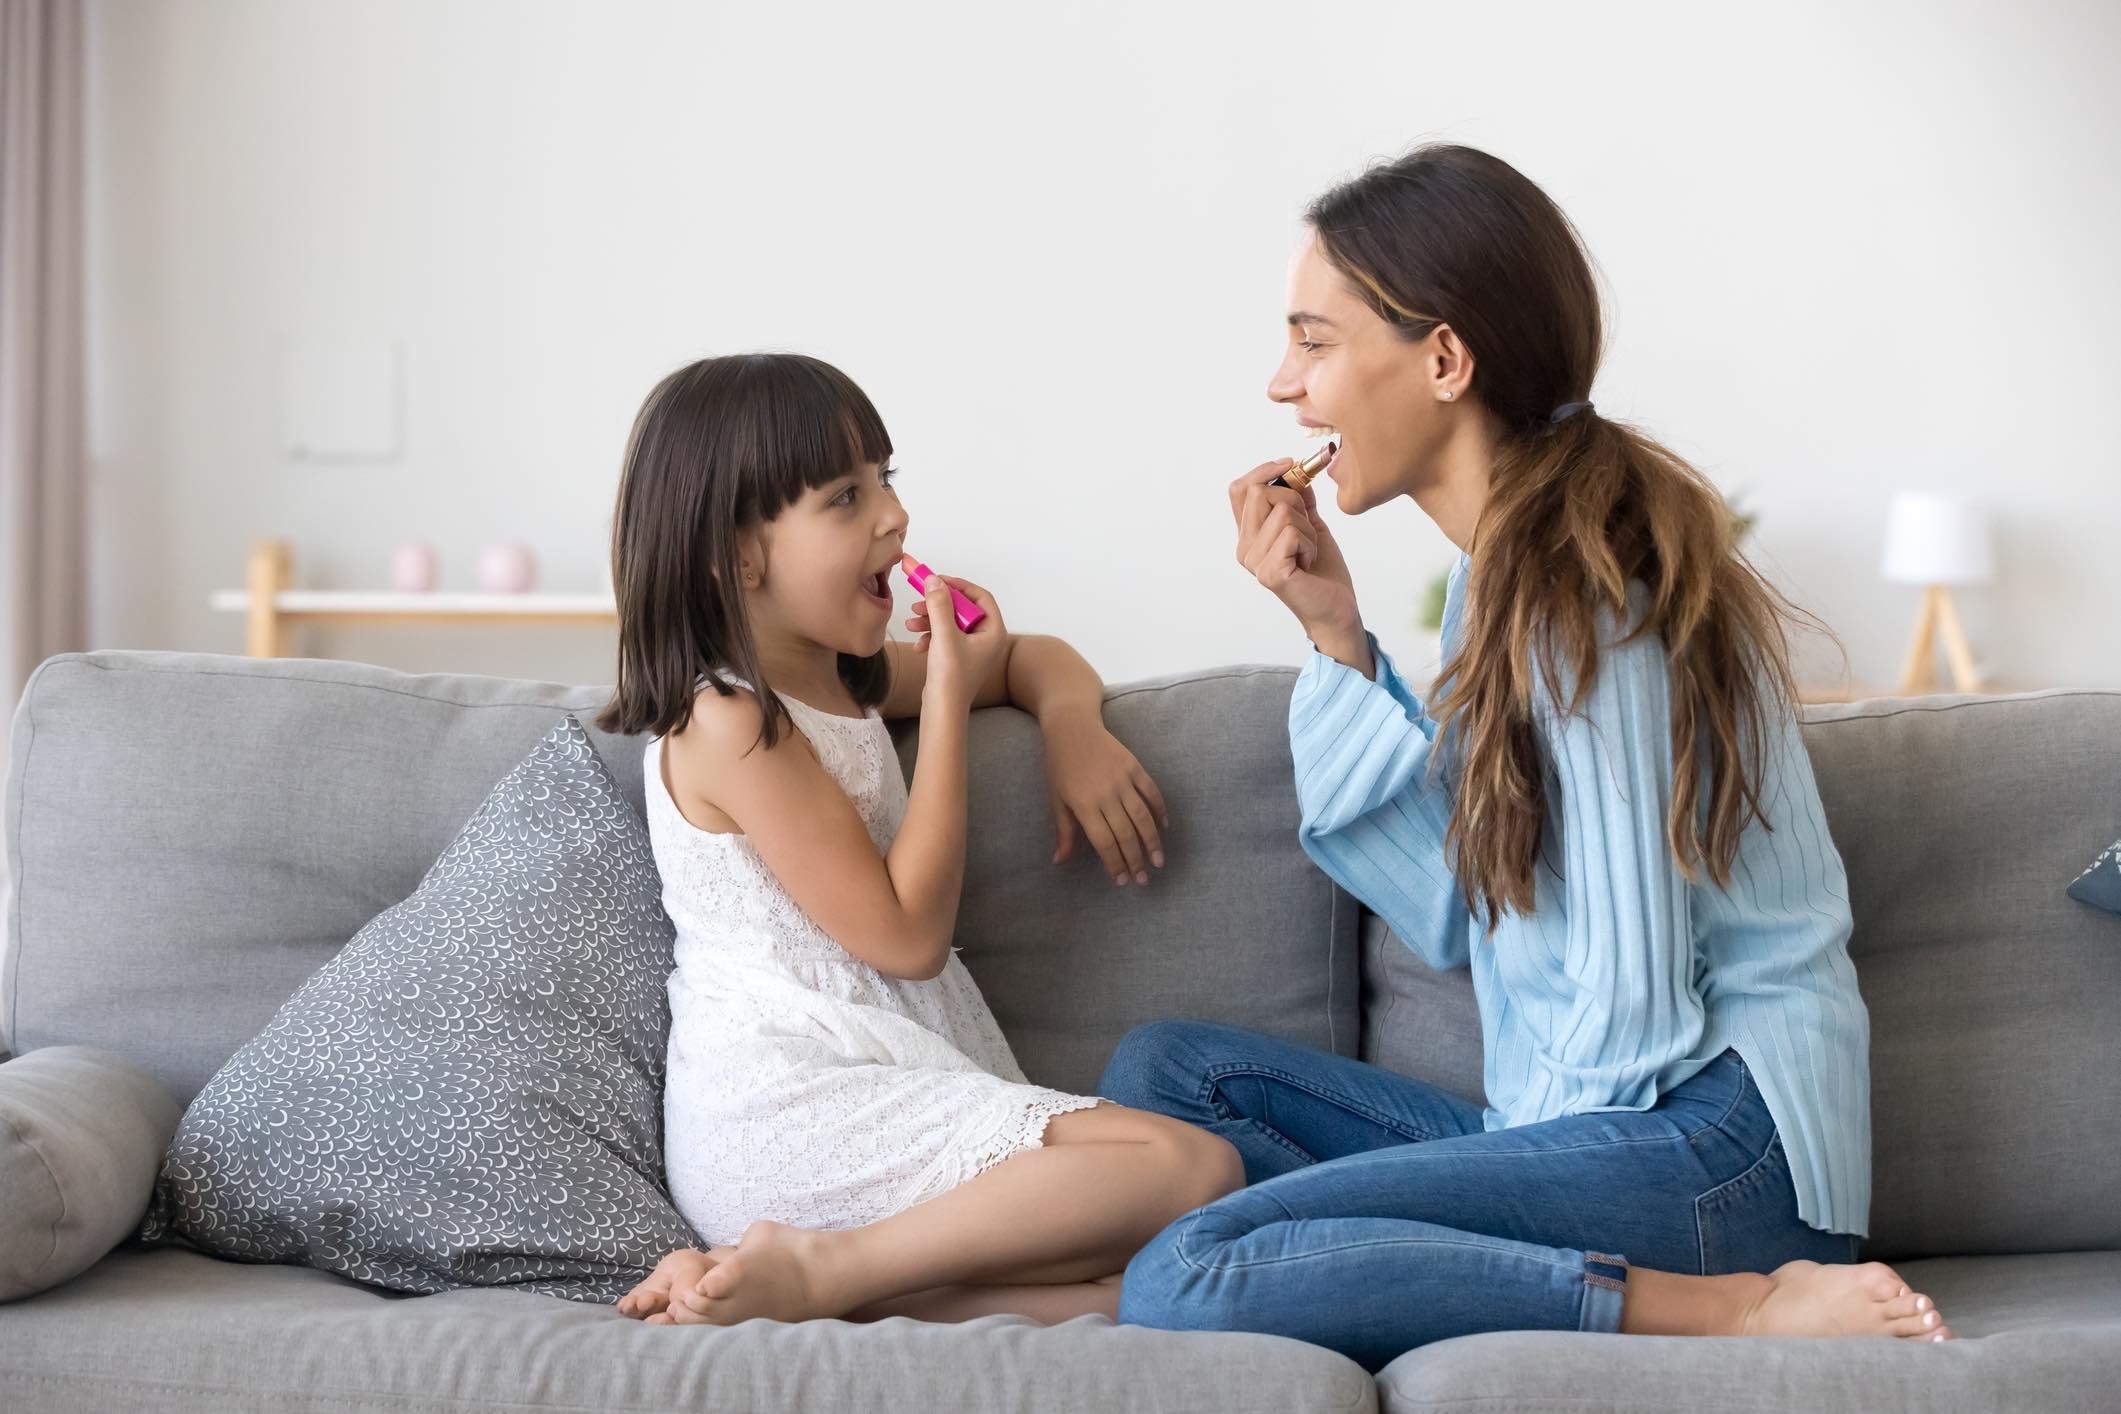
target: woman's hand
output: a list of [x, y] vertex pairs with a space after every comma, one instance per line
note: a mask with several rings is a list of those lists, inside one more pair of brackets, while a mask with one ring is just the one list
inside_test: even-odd
[[[928, 657], [923, 694], [924, 709], [938, 707], [969, 713], [975, 697], [1008, 649], [1009, 635], [992, 594], [977, 585], [931, 573], [927, 592], [915, 606], [907, 625], [919, 635], [914, 648]], [[953, 584], [985, 613], [968, 634], [957, 627], [949, 588]]]
[[1086, 836], [1116, 885], [1149, 883], [1148, 868], [1165, 866], [1160, 829], [1168, 827], [1168, 812], [1158, 787], [1132, 753], [1104, 727], [1095, 709], [1043, 722], [1045, 765], [1058, 842], [1053, 862], [1062, 863], [1072, 856], [1078, 835]]
[[1350, 572], [1308, 486], [1299, 491], [1266, 484], [1294, 466], [1288, 458], [1260, 465], [1229, 484], [1230, 503], [1238, 531], [1237, 557], [1240, 564], [1289, 608], [1316, 644], [1366, 642]]

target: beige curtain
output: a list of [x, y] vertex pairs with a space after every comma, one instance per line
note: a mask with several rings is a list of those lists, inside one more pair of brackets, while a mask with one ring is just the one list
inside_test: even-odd
[[28, 673], [48, 655], [86, 647], [85, 402], [83, 151], [84, 57], [82, 13], [77, 0], [0, 0], [0, 698], [10, 719]]

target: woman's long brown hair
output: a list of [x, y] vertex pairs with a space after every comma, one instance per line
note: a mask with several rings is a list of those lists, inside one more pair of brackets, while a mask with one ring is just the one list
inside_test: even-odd
[[[1440, 675], [1436, 715], [1455, 789], [1446, 845], [1468, 907], [1484, 907], [1490, 933], [1504, 910], [1533, 911], [1547, 782], [1534, 725], [1536, 693], [1565, 715], [1579, 711], [1596, 678], [1602, 612], [1633, 638], [1660, 638], [1671, 677], [1673, 790], [1665, 827], [1669, 845], [1686, 878], [1727, 885], [1743, 831], [1767, 818], [1760, 799], [1762, 753], [1794, 708], [1788, 626], [1821, 626], [1772, 586], [1738, 550], [1727, 503], [1703, 474], [1635, 428], [1585, 410], [1554, 423], [1555, 409], [1589, 398], [1603, 348], [1599, 300], [1590, 262], [1571, 222], [1537, 186], [1499, 158], [1463, 146], [1433, 145], [1373, 168], [1320, 197], [1306, 213], [1324, 254], [1372, 309], [1411, 342], [1448, 323], [1474, 357], [1470, 390], [1503, 428], [1486, 503], [1473, 533], [1461, 634]], [[1647, 586], [1647, 611], [1630, 632], [1629, 582]]]

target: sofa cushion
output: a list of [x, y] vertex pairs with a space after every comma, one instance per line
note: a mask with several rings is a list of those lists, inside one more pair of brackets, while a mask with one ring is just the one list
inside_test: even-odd
[[1427, 966], [1378, 916], [1364, 909], [1360, 929], [1362, 1017], [1360, 1059], [1433, 1084], [1466, 1100], [1485, 1105], [1482, 1032], [1469, 969], [1438, 971]]
[[[1297, 810], [1285, 721], [1296, 672], [1283, 667], [1238, 667], [1169, 677], [1115, 688], [1104, 703], [1105, 722], [1159, 782], [1172, 816], [1164, 837], [1169, 864], [1146, 886], [1115, 887], [1089, 850], [1062, 867], [1050, 863], [1055, 841], [1036, 722], [1018, 711], [984, 712], [975, 725], [968, 826], [967, 884], [957, 924], [964, 957], [1031, 1080], [1076, 1093], [1092, 1093], [1121, 1036], [1142, 1021], [1175, 1016], [1226, 1022], [1345, 1055], [1357, 1053], [1357, 905], [1304, 857], [1296, 841]], [[906, 722], [896, 730], [908, 775], [917, 756], [917, 726]]]
[[1381, 1407], [1389, 1414], [1477, 1408], [1489, 1414], [1731, 1411], [1860, 1410], [1882, 1414], [1989, 1414], [1999, 1410], [2088, 1410], [2113, 1408], [2113, 1371], [2121, 1366], [2121, 1253], [2103, 1252], [1919, 1261], [1897, 1267], [1910, 1284], [1932, 1296], [1961, 1340], [1942, 1343], [1873, 1340], [1644, 1337], [1552, 1332], [1498, 1333], [1446, 1341], [1410, 1352], [1379, 1372]]
[[206, 1251], [253, 1262], [303, 1262], [383, 1287], [428, 1293], [463, 1285], [507, 1285], [583, 1301], [614, 1302], [672, 1248], [698, 1243], [665, 1194], [661, 1133], [672, 935], [644, 821], [623, 796], [578, 722], [568, 715], [498, 784], [410, 897], [381, 914], [299, 989], [197, 1095], [171, 1140], [143, 1237], [182, 1236]]
[[731, 1328], [649, 1326], [605, 1308], [493, 1288], [411, 1297], [365, 1289], [313, 1269], [239, 1266], [176, 1250], [120, 1250], [80, 1279], [0, 1315], [0, 1408], [52, 1414], [97, 1414], [153, 1408], [159, 1414], [442, 1414], [542, 1410], [730, 1414], [780, 1410], [985, 1414], [993, 1410], [1226, 1411], [1230, 1414], [1365, 1414], [1374, 1407], [1375, 1385], [1353, 1361], [1291, 1339], [1241, 1334], [1181, 1335], [1084, 1318], [1049, 1328], [1019, 1317], [990, 1317], [960, 1324], [753, 1321]]
[[[1903, 1257], [2121, 1247], [2121, 1048], [2108, 1041], [2121, 996], [2121, 956], [2110, 917], [2067, 899], [2055, 883], [2080, 865], [2084, 830], [2121, 815], [2121, 692], [2071, 691], [2018, 696], [1895, 700], [1807, 708], [1805, 734], [1834, 841], [1847, 865], [1855, 927], [1850, 946], [1871, 1018], [1875, 1193], [1867, 1255]], [[1469, 982], [1429, 971], [1366, 911], [1364, 1055], [1478, 1099], [1478, 1026]]]
[[[405, 897], [492, 785], [564, 711], [594, 712], [609, 690], [469, 676], [412, 676], [357, 663], [119, 651], [57, 656], [37, 670], [17, 711], [5, 818], [15, 892], [0, 975], [0, 1047], [90, 1043], [137, 1059], [186, 1101], [295, 989], [376, 913]], [[1172, 811], [1168, 864], [1147, 887], [1115, 889], [1089, 850], [1056, 867], [1035, 723], [1012, 708], [974, 713], [970, 751], [972, 833], [957, 942], [1032, 1080], [1076, 1092], [1092, 1089], [1117, 1040], [1134, 1022], [1171, 1014], [1227, 1021], [1352, 1055], [1356, 1044], [1355, 908], [1301, 853], [1285, 722], [1292, 668], [1228, 668], [1114, 688], [1105, 719], [1160, 781]], [[589, 731], [628, 799], [640, 809], [642, 740], [611, 737]], [[915, 730], [898, 728], [909, 760]]]
[[159, 1083], [138, 1065], [119, 1056], [85, 1047], [50, 1047], [0, 1064], [0, 1263], [0, 1301], [9, 1301], [49, 1288], [84, 1271], [135, 1229], [147, 1205], [162, 1149], [178, 1120], [179, 1106]]
[[[90, 1044], [134, 1058], [186, 1103], [239, 1046], [259, 1033], [283, 1001], [378, 913], [406, 897], [502, 774], [515, 766], [564, 711], [592, 712], [605, 692], [471, 676], [412, 676], [349, 663], [155, 652], [103, 652], [53, 657], [34, 673], [15, 715], [5, 814], [13, 892], [0, 975], [0, 1041], [18, 1052], [55, 1044]], [[640, 753], [591, 730], [626, 797], [640, 810]]]

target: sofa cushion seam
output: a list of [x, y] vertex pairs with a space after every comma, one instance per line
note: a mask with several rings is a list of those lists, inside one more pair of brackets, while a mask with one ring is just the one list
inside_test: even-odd
[[51, 1224], [48, 1235], [48, 1248], [40, 1265], [48, 1269], [59, 1248], [59, 1234], [67, 1215], [67, 1194], [49, 1160], [38, 1145], [26, 1135], [10, 1116], [0, 1112], [0, 1127], [5, 1129], [8, 1139], [35, 1156], [58, 1200], [58, 1215]]

